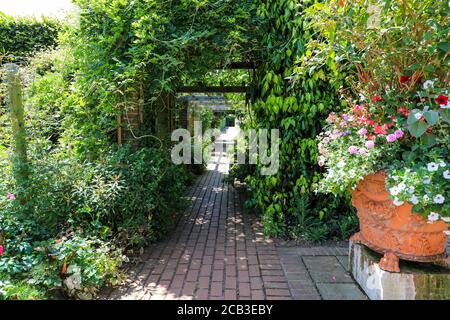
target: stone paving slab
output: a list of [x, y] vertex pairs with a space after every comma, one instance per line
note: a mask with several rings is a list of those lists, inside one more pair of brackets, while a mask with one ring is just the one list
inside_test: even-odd
[[354, 281], [349, 272], [348, 259], [348, 248], [344, 247], [331, 247], [327, 246], [305, 247], [282, 247], [276, 247], [294, 300], [317, 300], [321, 299], [328, 300], [363, 300], [368, 299], [359, 287]]
[[308, 269], [311, 276], [316, 283], [351, 283], [354, 281], [350, 275], [344, 268], [339, 261], [335, 256], [310, 256], [308, 257], [303, 257], [303, 261]]
[[357, 285], [353, 283], [318, 283], [317, 285], [319, 292], [321, 296], [324, 300], [367, 300], [367, 298], [361, 291]]
[[230, 161], [224, 149], [214, 153], [206, 171], [190, 189], [186, 196], [191, 202], [176, 227], [165, 240], [148, 247], [140, 258], [140, 262], [128, 268], [126, 282], [120, 287], [103, 290], [99, 299], [186, 300], [265, 300], [311, 300], [345, 298], [353, 299], [365, 298], [350, 278], [343, 262], [347, 259], [348, 249], [339, 247], [276, 247], [273, 241], [264, 237], [261, 221], [253, 214], [243, 213], [243, 197], [234, 187], [227, 184], [224, 179], [228, 172]]

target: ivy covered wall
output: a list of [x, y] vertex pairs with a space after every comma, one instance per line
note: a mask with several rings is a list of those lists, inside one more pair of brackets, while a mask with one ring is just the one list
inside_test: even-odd
[[245, 178], [252, 195], [247, 204], [261, 212], [265, 231], [267, 235], [300, 237], [309, 240], [316, 241], [333, 238], [347, 238], [356, 228], [356, 220], [347, 198], [320, 195], [315, 193], [315, 184], [319, 179], [322, 170], [317, 164], [318, 152], [316, 139], [329, 113], [338, 110], [344, 103], [339, 98], [339, 90], [344, 85], [344, 75], [337, 74], [334, 53], [327, 50], [325, 39], [308, 26], [315, 16], [314, 11], [306, 12], [316, 2], [308, 0], [268, 0], [258, 5], [258, 15], [264, 23], [265, 33], [263, 44], [268, 48], [264, 64], [260, 71], [258, 82], [260, 95], [253, 107], [254, 117], [248, 125], [259, 128], [280, 128], [280, 169], [276, 176], [259, 176], [260, 170]]

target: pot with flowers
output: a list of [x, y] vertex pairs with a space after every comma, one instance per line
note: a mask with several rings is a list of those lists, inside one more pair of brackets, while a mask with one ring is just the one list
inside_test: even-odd
[[[337, 53], [348, 47], [353, 47], [350, 55], [341, 54], [353, 65], [355, 82], [351, 87], [350, 107], [342, 113], [330, 113], [323, 132], [318, 137], [319, 154], [318, 165], [325, 168], [324, 178], [319, 184], [317, 191], [331, 193], [352, 192], [352, 203], [357, 210], [361, 230], [350, 239], [354, 242], [361, 243], [384, 255], [379, 264], [380, 268], [392, 272], [399, 272], [399, 258], [413, 261], [428, 262], [445, 261], [448, 224], [450, 220], [450, 157], [448, 149], [450, 141], [449, 128], [450, 118], [448, 58], [448, 43], [442, 41], [442, 32], [447, 33], [439, 22], [446, 16], [437, 14], [441, 4], [427, 2], [430, 7], [418, 10], [422, 2], [412, 0], [409, 7], [395, 7], [395, 2], [383, 1], [384, 7], [379, 10], [387, 15], [380, 18], [381, 29], [369, 30], [357, 21], [341, 20], [336, 36], [337, 41], [345, 37], [345, 46], [336, 46]], [[336, 15], [345, 16], [346, 12], [359, 5], [359, 11], [363, 13], [364, 1], [356, 1], [345, 8], [340, 8]], [[394, 29], [390, 24], [400, 22]], [[356, 48], [361, 50], [355, 59]], [[404, 9], [413, 11], [405, 14]], [[408, 36], [408, 42], [402, 40]]]

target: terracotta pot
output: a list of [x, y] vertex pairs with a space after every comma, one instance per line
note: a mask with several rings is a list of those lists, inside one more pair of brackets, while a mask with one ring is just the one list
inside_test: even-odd
[[385, 188], [386, 174], [383, 170], [377, 173], [369, 175], [362, 180], [352, 194], [352, 205], [357, 208], [361, 231], [351, 237], [352, 242], [361, 243], [378, 252], [384, 254], [379, 265], [381, 269], [392, 272], [400, 272], [399, 265], [399, 258], [406, 260], [422, 262], [431, 262], [444, 261], [446, 257], [447, 236], [445, 232], [448, 228], [447, 223], [440, 221], [430, 223], [421, 216], [412, 211], [412, 206], [406, 202], [400, 206], [395, 206]]

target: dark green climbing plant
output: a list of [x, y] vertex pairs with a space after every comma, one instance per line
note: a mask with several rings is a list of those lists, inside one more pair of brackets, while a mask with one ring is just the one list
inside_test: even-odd
[[264, 64], [259, 73], [258, 85], [259, 97], [253, 105], [253, 122], [249, 125], [258, 128], [277, 128], [281, 130], [280, 159], [280, 169], [275, 176], [260, 176], [260, 170], [254, 170], [252, 175], [246, 179], [252, 195], [248, 202], [250, 206], [258, 208], [261, 212], [265, 231], [267, 235], [300, 237], [315, 241], [319, 241], [328, 238], [345, 238], [355, 229], [356, 221], [347, 198], [321, 195], [315, 193], [314, 186], [321, 174], [321, 169], [317, 164], [318, 152], [316, 139], [329, 113], [340, 109], [345, 103], [339, 99], [339, 89], [344, 85], [344, 75], [338, 73], [334, 54], [328, 46], [326, 38], [311, 29], [310, 24], [314, 18], [314, 11], [305, 12], [316, 2], [308, 0], [269, 0], [258, 5], [258, 15], [265, 24], [265, 34], [263, 43], [267, 50]]

